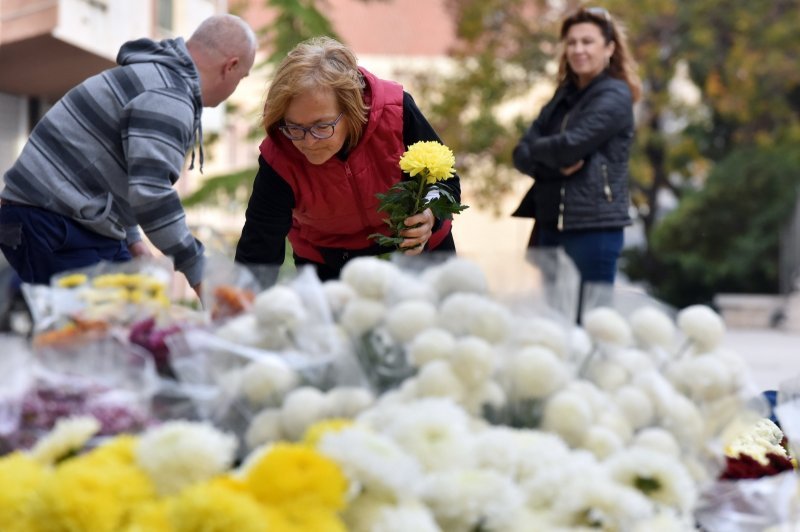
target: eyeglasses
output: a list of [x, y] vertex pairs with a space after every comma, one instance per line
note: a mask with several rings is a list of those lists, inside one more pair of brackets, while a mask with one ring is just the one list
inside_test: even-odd
[[327, 139], [333, 136], [337, 124], [343, 116], [343, 111], [333, 122], [323, 122], [315, 124], [309, 127], [305, 127], [298, 125], [282, 125], [278, 127], [284, 135], [291, 140], [296, 141], [303, 140], [308, 132], [315, 138], [321, 140]]
[[609, 12], [605, 8], [599, 7], [585, 7], [583, 10], [587, 13], [596, 17], [601, 18], [607, 22], [611, 22], [611, 16]]

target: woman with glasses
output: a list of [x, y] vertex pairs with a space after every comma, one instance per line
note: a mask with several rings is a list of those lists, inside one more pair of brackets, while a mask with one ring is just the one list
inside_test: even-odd
[[[378, 232], [389, 234], [384, 213], [379, 212], [376, 194], [385, 192], [403, 178], [398, 161], [408, 146], [418, 141], [441, 141], [412, 99], [398, 83], [378, 78], [358, 65], [353, 51], [333, 39], [322, 36], [297, 45], [278, 67], [268, 92], [264, 109], [263, 122], [267, 135], [260, 147], [259, 167], [246, 213], [246, 219], [236, 251], [236, 261], [248, 265], [280, 265], [284, 261], [286, 236], [292, 246], [295, 264], [314, 264], [321, 280], [336, 278], [344, 264], [355, 256], [384, 254], [393, 250], [379, 246], [367, 237]], [[428, 208], [422, 213], [406, 219], [402, 248], [406, 254], [414, 255], [428, 250], [455, 252], [450, 221], [436, 221]], [[444, 182], [456, 198], [460, 198], [459, 178], [455, 176]]]
[[562, 21], [560, 34], [562, 50], [555, 94], [545, 105], [515, 148], [513, 155], [514, 165], [520, 171], [534, 178], [535, 182], [512, 216], [536, 218], [529, 246], [562, 247], [575, 264], [581, 276], [582, 293], [587, 284], [609, 285], [614, 283], [618, 260], [623, 244], [623, 227], [631, 223], [629, 215], [628, 163], [634, 132], [633, 104], [640, 96], [641, 88], [622, 28], [604, 8], [583, 7]]

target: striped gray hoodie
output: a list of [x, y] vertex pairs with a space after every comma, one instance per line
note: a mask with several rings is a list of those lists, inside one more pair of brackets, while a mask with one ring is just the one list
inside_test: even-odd
[[201, 117], [202, 105], [199, 76], [182, 38], [157, 42], [143, 38], [121, 46], [117, 59], [118, 66], [90, 78], [69, 91], [37, 124], [17, 161], [5, 174], [5, 187], [0, 195], [4, 199], [40, 207], [68, 216], [96, 233], [131, 243], [141, 239], [137, 226], [141, 228], [155, 246], [174, 261], [175, 268], [184, 273], [192, 286], [201, 281], [204, 247], [189, 231], [179, 197], [173, 186], [180, 175], [187, 154], [194, 144], [196, 130], [202, 143]]

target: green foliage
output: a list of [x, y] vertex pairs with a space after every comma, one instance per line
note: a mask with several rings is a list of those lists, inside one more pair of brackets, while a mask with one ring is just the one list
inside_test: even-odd
[[266, 0], [266, 4], [277, 12], [277, 16], [270, 25], [263, 29], [272, 48], [272, 52], [266, 62], [273, 64], [277, 64], [285, 58], [288, 52], [301, 42], [312, 37], [326, 35], [340, 40], [329, 20], [318, 8], [318, 4], [323, 3], [317, 0]]
[[669, 215], [654, 229], [651, 240], [652, 261], [646, 263], [644, 257], [628, 252], [628, 272], [634, 280], [646, 280], [657, 296], [678, 307], [694, 303], [708, 303], [718, 292], [745, 293], [778, 293], [778, 258], [779, 232], [794, 208], [800, 183], [800, 151], [791, 147], [774, 148], [743, 148], [735, 151], [714, 167], [703, 189], [685, 196], [677, 209]]
[[[401, 181], [392, 186], [387, 193], [376, 195], [380, 203], [379, 211], [387, 214], [385, 221], [390, 228], [392, 235], [388, 236], [378, 233], [369, 236], [382, 246], [398, 248], [405, 238], [398, 234], [407, 228], [404, 222], [408, 217], [430, 208], [434, 218], [441, 220], [448, 220], [468, 207], [460, 204], [448, 190], [437, 183], [426, 183], [424, 174], [419, 174], [413, 178]], [[438, 198], [425, 199], [429, 192], [435, 190], [439, 192]]]

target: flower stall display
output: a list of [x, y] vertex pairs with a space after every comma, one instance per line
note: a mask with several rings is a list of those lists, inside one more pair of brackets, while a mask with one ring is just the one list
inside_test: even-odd
[[[424, 262], [360, 257], [348, 262], [338, 280], [321, 283], [311, 269], [299, 270], [296, 277], [255, 293], [251, 301], [200, 328], [184, 329], [166, 340], [178, 387], [206, 423], [176, 421], [134, 429], [135, 434], [102, 442], [96, 425], [83, 421], [70, 430], [56, 427], [51, 437], [66, 444], [40, 443], [0, 460], [0, 479], [25, 471], [24, 490], [0, 495], [0, 520], [47, 516], [51, 522], [74, 519], [71, 530], [262, 530], [441, 531], [445, 532], [598, 530], [634, 532], [736, 529], [705, 526], [713, 520], [745, 508], [724, 494], [728, 486], [752, 481], [719, 480], [732, 460], [752, 460], [767, 468], [779, 454], [780, 430], [760, 420], [764, 415], [750, 407], [756, 395], [742, 358], [721, 345], [725, 332], [723, 320], [708, 307], [696, 306], [673, 312], [643, 297], [636, 305], [587, 308], [581, 326], [541, 305], [563, 297], [550, 285], [542, 295], [504, 299], [491, 293], [489, 281], [473, 262], [455, 257]], [[792, 471], [757, 479], [781, 490], [780, 512], [761, 516], [762, 529], [791, 521], [792, 509], [800, 507]], [[55, 503], [57, 489], [68, 490], [77, 484], [100, 488], [110, 511], [98, 516], [80, 513], [93, 491]], [[126, 488], [117, 490], [91, 476], [90, 467], [124, 456], [124, 467], [111, 471]]]

